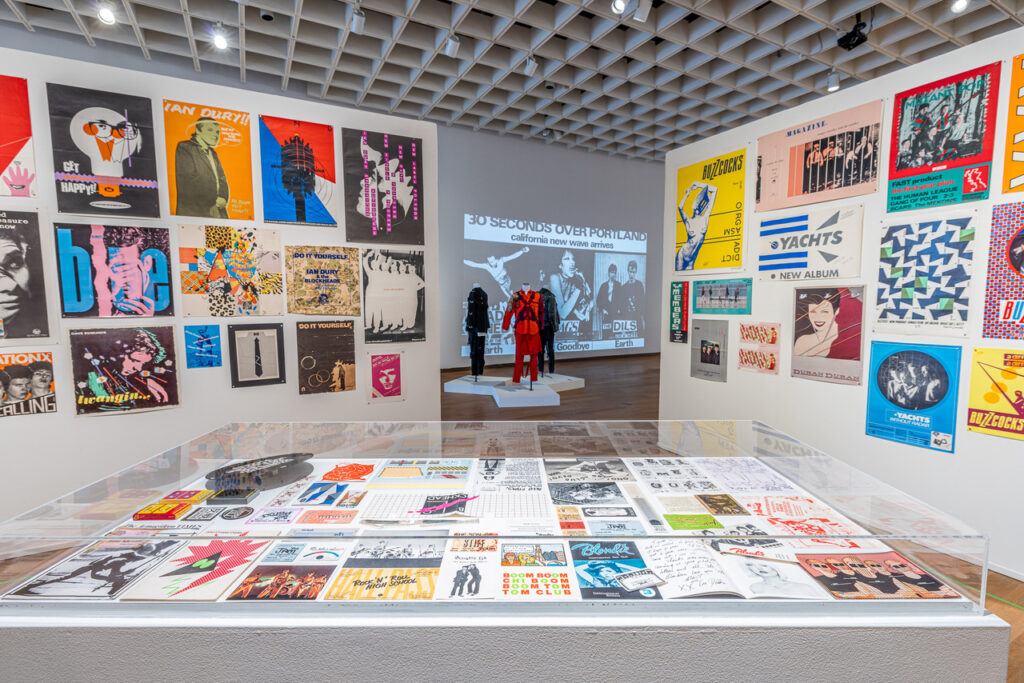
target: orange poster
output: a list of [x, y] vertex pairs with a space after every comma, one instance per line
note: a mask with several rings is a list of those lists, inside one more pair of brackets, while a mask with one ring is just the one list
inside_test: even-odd
[[1006, 193], [1024, 190], [1024, 55], [1014, 56], [1010, 76], [1010, 80], [1006, 146], [1003, 173], [1003, 192]]
[[249, 113], [173, 101], [164, 100], [164, 121], [169, 183], [169, 198], [172, 215], [244, 220], [254, 219]]

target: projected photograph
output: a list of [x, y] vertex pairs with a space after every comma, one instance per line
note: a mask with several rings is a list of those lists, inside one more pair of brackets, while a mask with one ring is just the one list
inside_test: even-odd
[[[501, 321], [511, 296], [527, 282], [536, 291], [546, 287], [555, 297], [561, 322], [555, 337], [556, 352], [561, 352], [643, 347], [646, 323], [644, 313], [646, 294], [646, 232], [623, 229], [595, 228], [467, 214], [464, 219], [463, 285], [466, 292], [478, 283], [488, 294], [491, 324], [486, 340], [485, 355], [514, 354], [515, 342], [513, 330], [501, 331]], [[470, 355], [467, 343], [462, 349], [462, 356]]]

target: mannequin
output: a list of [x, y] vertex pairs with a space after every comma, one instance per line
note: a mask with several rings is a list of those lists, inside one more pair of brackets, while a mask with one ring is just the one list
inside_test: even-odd
[[542, 318], [541, 333], [541, 346], [538, 356], [538, 363], [541, 374], [544, 375], [544, 356], [547, 351], [549, 367], [548, 372], [554, 373], [555, 356], [554, 351], [554, 337], [560, 326], [560, 319], [557, 307], [557, 302], [553, 293], [545, 287], [542, 287], [539, 292], [541, 296], [544, 314]]
[[503, 319], [502, 329], [508, 331], [513, 314], [515, 318], [516, 357], [512, 382], [518, 384], [522, 375], [524, 359], [529, 361], [531, 382], [537, 380], [537, 354], [540, 350], [540, 340], [541, 322], [544, 315], [543, 302], [540, 293], [533, 291], [529, 283], [523, 283], [522, 288], [511, 297]]
[[471, 373], [475, 379], [484, 372], [484, 349], [486, 338], [486, 334], [490, 327], [488, 303], [488, 296], [478, 283], [474, 282], [467, 299], [467, 312], [465, 322], [465, 329], [468, 335], [471, 363]]

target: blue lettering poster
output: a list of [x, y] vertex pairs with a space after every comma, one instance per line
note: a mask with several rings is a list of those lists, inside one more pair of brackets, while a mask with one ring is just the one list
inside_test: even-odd
[[871, 350], [866, 432], [870, 436], [952, 453], [955, 445], [955, 432], [961, 351], [959, 346], [909, 344], [872, 341]]

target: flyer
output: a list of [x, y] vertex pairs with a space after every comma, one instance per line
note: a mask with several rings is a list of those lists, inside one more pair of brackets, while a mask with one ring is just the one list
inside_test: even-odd
[[754, 323], [741, 323], [738, 350], [738, 369], [765, 374], [778, 375], [781, 352], [780, 338], [781, 324], [768, 322]]
[[707, 314], [723, 314], [750, 315], [752, 303], [752, 278], [737, 278], [720, 280], [698, 280], [693, 282], [693, 313], [702, 315]]
[[691, 345], [691, 377], [721, 382], [725, 382], [727, 378], [728, 336], [728, 321], [699, 319], [694, 318], [693, 323], [693, 339]]

